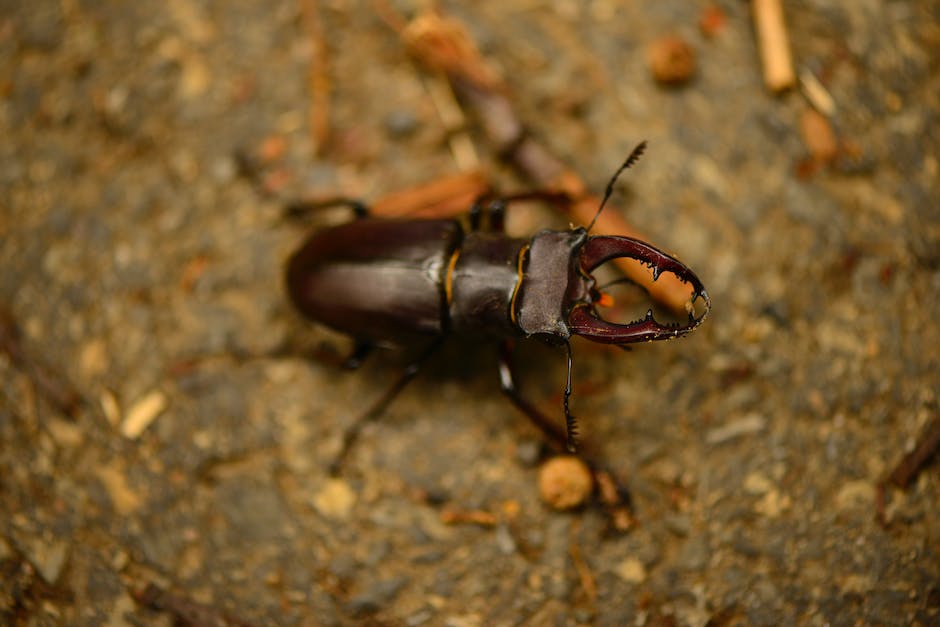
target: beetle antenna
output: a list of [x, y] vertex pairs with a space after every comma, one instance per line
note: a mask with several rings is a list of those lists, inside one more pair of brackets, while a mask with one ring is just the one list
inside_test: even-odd
[[608, 183], [601, 203], [594, 217], [588, 226], [586, 230], [590, 231], [613, 192], [614, 185], [623, 171], [629, 168], [639, 160], [646, 148], [647, 142], [644, 140], [637, 145], [623, 163], [614, 174]]
[[575, 453], [577, 449], [578, 427], [576, 418], [570, 413], [569, 402], [571, 391], [572, 353], [570, 343], [566, 339], [565, 344], [567, 352], [567, 376], [566, 385], [564, 393], [564, 409], [566, 425], [566, 447], [570, 453]]

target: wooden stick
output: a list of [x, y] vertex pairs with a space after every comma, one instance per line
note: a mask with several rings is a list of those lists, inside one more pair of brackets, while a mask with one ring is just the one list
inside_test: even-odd
[[765, 85], [773, 92], [780, 92], [793, 86], [796, 80], [784, 18], [781, 0], [753, 0], [752, 5], [754, 22], [762, 61]]
[[825, 87], [810, 69], [802, 69], [799, 76], [804, 95], [813, 107], [822, 114], [831, 118], [836, 112], [836, 104], [832, 96]]
[[316, 153], [323, 154], [330, 140], [331, 132], [330, 98], [331, 88], [329, 60], [329, 53], [323, 31], [319, 7], [317, 0], [301, 0], [301, 12], [304, 24], [311, 42], [311, 57], [308, 72], [308, 87], [310, 94], [310, 105], [308, 115], [310, 131]]
[[450, 176], [441, 177], [427, 183], [388, 194], [373, 203], [370, 208], [373, 214], [384, 217], [421, 217], [425, 216], [444, 217], [452, 217], [466, 213], [475, 201], [490, 191], [486, 176], [482, 170], [477, 169]]
[[940, 417], [934, 417], [924, 429], [914, 449], [904, 457], [888, 476], [886, 480], [903, 489], [908, 487], [913, 480], [926, 464], [931, 457], [940, 449]]
[[940, 449], [940, 416], [934, 416], [921, 433], [913, 450], [906, 454], [898, 464], [876, 485], [875, 508], [875, 518], [883, 527], [887, 527], [886, 506], [886, 494], [888, 483], [893, 484], [899, 488], [906, 489], [930, 460]]
[[441, 121], [449, 137], [448, 142], [455, 161], [459, 169], [464, 170], [475, 169], [479, 167], [479, 161], [474, 144], [466, 128], [466, 119], [449, 83], [443, 73], [439, 73], [425, 81], [425, 85]]
[[[412, 56], [425, 67], [446, 73], [456, 94], [476, 115], [484, 134], [497, 151], [523, 175], [542, 190], [563, 192], [573, 199], [572, 218], [583, 224], [589, 224], [600, 203], [600, 199], [587, 193], [583, 180], [542, 144], [527, 134], [512, 105], [503, 83], [491, 72], [466, 32], [458, 22], [432, 14], [424, 14], [410, 23], [400, 34]], [[691, 295], [691, 288], [672, 274], [665, 273], [655, 283], [651, 283], [648, 269], [634, 259], [620, 258], [613, 261], [629, 278], [646, 288], [652, 298], [677, 312], [684, 312]], [[615, 207], [608, 205], [596, 223], [597, 233], [617, 234], [644, 239], [622, 216]]]

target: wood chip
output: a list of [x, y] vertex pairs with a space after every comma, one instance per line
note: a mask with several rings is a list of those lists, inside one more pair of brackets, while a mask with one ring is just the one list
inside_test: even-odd
[[136, 439], [141, 435], [166, 407], [167, 399], [163, 392], [159, 390], [152, 390], [137, 401], [130, 407], [121, 424], [121, 433], [125, 438]]
[[109, 390], [105, 390], [101, 393], [99, 401], [102, 411], [106, 419], [112, 427], [117, 427], [120, 421], [120, 407], [114, 393]]
[[835, 132], [828, 119], [815, 109], [807, 107], [802, 113], [800, 119], [800, 129], [802, 140], [811, 154], [814, 161], [819, 164], [829, 163], [836, 157], [839, 151], [839, 142]]
[[495, 526], [498, 521], [495, 515], [490, 512], [482, 510], [466, 510], [453, 507], [449, 507], [440, 512], [440, 516], [441, 522], [448, 525], [465, 524], [474, 524], [486, 527], [490, 527]]
[[765, 84], [772, 92], [780, 92], [793, 86], [796, 80], [784, 18], [781, 0], [752, 0], [753, 15], [761, 57]]
[[373, 203], [371, 208], [374, 215], [385, 217], [453, 217], [465, 214], [475, 201], [486, 193], [489, 187], [485, 173], [477, 168], [459, 174], [435, 178], [433, 181], [388, 194]]
[[836, 111], [836, 105], [834, 99], [828, 91], [811, 71], [805, 68], [801, 70], [799, 77], [803, 93], [812, 106], [823, 115], [831, 117]]
[[765, 427], [766, 421], [764, 417], [757, 414], [750, 414], [744, 417], [708, 431], [705, 438], [707, 443], [713, 445], [720, 444], [735, 439], [744, 435], [748, 435], [762, 431]]
[[114, 463], [107, 465], [100, 466], [94, 471], [98, 478], [104, 486], [117, 513], [123, 516], [130, 514], [138, 509], [141, 503], [141, 496], [129, 486], [123, 468]]

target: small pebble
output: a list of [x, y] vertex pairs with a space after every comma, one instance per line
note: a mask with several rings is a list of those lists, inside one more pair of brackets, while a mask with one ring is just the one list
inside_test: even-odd
[[707, 565], [710, 557], [710, 549], [705, 539], [701, 537], [691, 537], [681, 548], [675, 563], [678, 569], [686, 571], [699, 571]]
[[849, 481], [843, 484], [835, 496], [835, 501], [836, 507], [840, 510], [847, 510], [857, 508], [866, 508], [871, 507], [875, 500], [875, 489], [874, 482], [862, 479], [858, 480]]
[[641, 583], [646, 580], [647, 574], [646, 569], [641, 561], [636, 558], [627, 558], [615, 567], [615, 572], [620, 578], [629, 583]]
[[347, 612], [358, 618], [377, 612], [390, 603], [409, 582], [407, 577], [395, 577], [390, 579], [375, 582], [364, 591], [350, 600], [346, 605]]
[[79, 365], [84, 378], [93, 379], [102, 375], [107, 371], [109, 363], [108, 347], [106, 343], [103, 339], [97, 338], [88, 341], [81, 347], [81, 351], [79, 357]]
[[312, 502], [315, 509], [324, 517], [336, 520], [342, 520], [348, 518], [356, 501], [356, 495], [347, 482], [342, 479], [334, 478], [326, 480], [321, 488], [313, 497]]
[[590, 470], [582, 460], [573, 456], [559, 456], [548, 460], [539, 470], [539, 490], [542, 500], [552, 508], [560, 510], [571, 509], [582, 505], [591, 493], [593, 486], [593, 480]]
[[38, 540], [31, 542], [24, 543], [27, 558], [36, 569], [40, 576], [46, 584], [53, 585], [57, 582], [65, 565], [72, 545], [64, 538], [58, 538], [50, 541]]
[[385, 118], [385, 128], [389, 135], [394, 138], [401, 138], [406, 137], [414, 133], [417, 129], [419, 125], [419, 121], [412, 111], [403, 109], [396, 109], [389, 113]]
[[504, 524], [501, 524], [497, 526], [495, 538], [497, 546], [501, 553], [505, 555], [509, 555], [517, 551], [517, 547], [516, 543], [511, 533], [508, 526]]
[[432, 619], [434, 615], [432, 611], [427, 609], [423, 609], [405, 618], [405, 625], [408, 627], [417, 627], [426, 623]]
[[663, 521], [667, 529], [673, 534], [680, 537], [686, 537], [691, 533], [692, 523], [689, 517], [683, 514], [673, 514], [664, 517]]
[[533, 439], [520, 441], [516, 448], [516, 457], [518, 461], [526, 466], [534, 466], [538, 461], [541, 451], [542, 443]]
[[667, 35], [658, 38], [651, 43], [648, 49], [648, 64], [653, 77], [659, 84], [676, 86], [685, 83], [694, 75], [696, 67], [695, 53], [689, 44], [682, 38], [676, 35]]

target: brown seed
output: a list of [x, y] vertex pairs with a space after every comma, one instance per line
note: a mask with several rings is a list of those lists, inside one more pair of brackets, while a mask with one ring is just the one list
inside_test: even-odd
[[678, 85], [686, 82], [694, 75], [696, 66], [695, 54], [690, 45], [678, 35], [666, 35], [658, 38], [651, 43], [648, 49], [648, 61], [651, 73], [656, 81], [665, 85]]
[[573, 456], [559, 456], [549, 460], [539, 469], [539, 490], [542, 500], [552, 508], [562, 510], [575, 508], [583, 504], [593, 490], [593, 480], [591, 471], [581, 459]]

